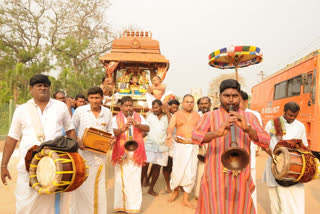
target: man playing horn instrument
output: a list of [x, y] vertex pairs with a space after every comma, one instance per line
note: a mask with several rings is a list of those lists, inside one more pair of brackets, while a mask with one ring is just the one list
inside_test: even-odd
[[[270, 136], [263, 129], [255, 116], [251, 113], [243, 111], [239, 109], [240, 97], [240, 84], [235, 80], [229, 79], [223, 81], [220, 85], [220, 100], [221, 104], [219, 109], [209, 112], [203, 116], [193, 132], [192, 138], [193, 142], [198, 144], [209, 143], [208, 150], [206, 156], [206, 161], [204, 173], [201, 182], [200, 194], [198, 199], [197, 214], [232, 213], [244, 214], [255, 213], [255, 209], [252, 202], [251, 193], [255, 187], [250, 174], [250, 165], [241, 170], [236, 172], [225, 169], [221, 161], [221, 155], [230, 147], [231, 139], [230, 127], [234, 124], [235, 132], [235, 137], [239, 147], [249, 152], [251, 140], [260, 146], [266, 148], [269, 146]], [[231, 104], [233, 111], [228, 112]]]
[[[285, 187], [281, 186], [276, 182], [275, 178], [272, 173], [271, 168], [271, 163], [272, 161], [270, 157], [267, 162], [263, 178], [263, 181], [267, 184], [268, 188], [269, 196], [271, 204], [271, 213], [295, 214], [301, 214], [305, 213], [304, 184], [300, 183], [293, 185], [295, 186]], [[298, 104], [294, 102], [287, 102], [284, 107], [284, 113], [281, 117], [270, 120], [266, 125], [265, 130], [270, 134], [271, 138], [270, 144], [270, 148], [269, 152], [272, 152], [279, 140], [301, 139], [304, 145], [308, 146], [304, 124], [297, 120], [296, 119], [300, 110], [300, 108]], [[277, 119], [281, 123], [274, 122]]]
[[[149, 132], [149, 126], [144, 118], [133, 110], [133, 99], [129, 96], [125, 96], [120, 100], [121, 104], [120, 111], [112, 120], [114, 134], [116, 137], [116, 142], [113, 148], [112, 161], [115, 165], [115, 183], [114, 206], [114, 211], [120, 211], [128, 213], [139, 213], [142, 200], [141, 173], [141, 169], [146, 161], [146, 156], [143, 137], [143, 133]], [[134, 152], [125, 150], [125, 143], [131, 138], [137, 142], [138, 146]]]
[[167, 137], [166, 144], [170, 147], [173, 142], [173, 132], [176, 127], [176, 136], [185, 139], [185, 141], [189, 141], [189, 144], [179, 143], [174, 142], [173, 159], [173, 168], [170, 183], [171, 190], [173, 191], [169, 200], [170, 203], [175, 200], [179, 193], [179, 186], [182, 186], [184, 190], [183, 201], [183, 205], [190, 207], [195, 208], [190, 202], [188, 198], [194, 186], [196, 177], [197, 163], [197, 155], [199, 150], [197, 145], [191, 144], [191, 139], [192, 131], [198, 122], [200, 118], [199, 114], [193, 110], [194, 106], [194, 99], [192, 95], [188, 94], [184, 96], [182, 103], [182, 109], [174, 114], [171, 118], [167, 133]]

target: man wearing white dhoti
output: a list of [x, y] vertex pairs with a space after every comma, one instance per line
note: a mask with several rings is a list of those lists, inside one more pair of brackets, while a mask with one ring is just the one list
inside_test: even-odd
[[[289, 187], [284, 187], [279, 185], [276, 181], [272, 173], [271, 168], [271, 157], [267, 161], [266, 167], [264, 172], [263, 181], [268, 185], [268, 189], [271, 206], [271, 212], [274, 214], [303, 214], [305, 210], [304, 184], [300, 183], [294, 185]], [[286, 140], [295, 139], [301, 139], [304, 145], [308, 146], [306, 135], [305, 127], [300, 121], [296, 120], [300, 110], [300, 108], [298, 104], [294, 102], [287, 102], [284, 107], [284, 115], [279, 118], [274, 119], [269, 121], [266, 125], [265, 129], [269, 133], [271, 137], [270, 146], [270, 150], [272, 151], [280, 139]], [[278, 134], [277, 130], [281, 129], [282, 136]], [[277, 120], [281, 122], [273, 122], [277, 119]]]
[[[199, 196], [201, 180], [203, 175], [205, 165], [204, 162], [200, 161], [198, 161], [197, 172], [196, 184], [195, 189], [195, 197], [198, 198]], [[201, 117], [206, 113], [210, 111], [211, 106], [211, 102], [210, 98], [206, 96], [207, 97], [204, 97], [200, 98], [199, 103], [199, 110], [200, 110], [199, 114]], [[199, 154], [204, 156], [207, 150], [208, 144], [203, 144], [205, 145], [199, 146]]]
[[[192, 205], [188, 199], [189, 195], [192, 190], [195, 183], [196, 176], [197, 170], [197, 156], [199, 149], [197, 145], [191, 144], [191, 140], [192, 132], [194, 128], [197, 124], [200, 119], [200, 115], [193, 110], [194, 106], [194, 99], [192, 95], [188, 94], [184, 96], [182, 103], [182, 109], [174, 114], [171, 118], [167, 133], [167, 138], [166, 142], [169, 147], [173, 142], [173, 134], [175, 127], [176, 129], [176, 142], [174, 142], [173, 169], [170, 181], [170, 186], [173, 191], [169, 200], [170, 203], [175, 200], [179, 194], [179, 186], [182, 186], [184, 190], [183, 203], [184, 206], [195, 208], [195, 205]], [[179, 139], [184, 139], [180, 141], [177, 141]]]
[[[29, 174], [26, 169], [24, 159], [28, 149], [35, 145], [39, 145], [44, 141], [52, 140], [59, 136], [62, 136], [62, 127], [66, 132], [67, 136], [75, 138], [76, 136], [69, 112], [66, 105], [62, 102], [50, 98], [50, 86], [51, 82], [47, 76], [40, 74], [35, 74], [30, 80], [30, 91], [33, 98], [26, 103], [18, 107], [15, 112], [13, 117], [12, 122], [5, 145], [3, 155], [1, 166], [1, 176], [2, 182], [6, 185], [7, 183], [6, 178], [10, 178], [10, 176], [7, 165], [18, 141], [21, 140], [19, 148], [20, 160], [17, 167], [18, 171], [16, 191], [16, 214], [39, 214], [45, 213], [49, 214], [60, 213], [66, 213], [68, 207], [64, 202], [68, 202], [69, 193], [42, 195], [39, 194], [29, 186]], [[37, 120], [38, 124], [34, 124]]]
[[[240, 109], [244, 111], [253, 113], [257, 118], [261, 126], [263, 127], [262, 120], [260, 113], [256, 111], [252, 110], [248, 108], [248, 94], [245, 92], [241, 90], [240, 93]], [[251, 176], [253, 181], [256, 186], [256, 152], [258, 148], [258, 147], [256, 144], [252, 143], [250, 145], [250, 158]], [[257, 188], [255, 188], [252, 194], [252, 197], [256, 212], [257, 213], [258, 212], [257, 205]]]
[[168, 161], [168, 148], [166, 144], [166, 134], [169, 123], [171, 116], [168, 108], [163, 107], [161, 100], [154, 100], [152, 103], [152, 112], [148, 115], [146, 120], [150, 127], [150, 131], [149, 132], [146, 140], [145, 147], [147, 159], [147, 163], [142, 169], [142, 181], [148, 177], [147, 174], [149, 163], [152, 163], [152, 167], [150, 173], [151, 177], [151, 181], [148, 193], [153, 196], [158, 196], [158, 193], [154, 192], [154, 187], [157, 180], [159, 176], [161, 166], [166, 166]]
[[[105, 174], [107, 163], [107, 155], [106, 155], [84, 149], [80, 152], [89, 167], [89, 175], [84, 183], [79, 188], [72, 192], [71, 213], [77, 214], [78, 213], [107, 213], [106, 179]], [[78, 107], [73, 115], [72, 120], [76, 130], [77, 130], [77, 138], [81, 145], [82, 145], [81, 139], [84, 133], [86, 128], [94, 128], [111, 133], [113, 133], [112, 122], [112, 114], [109, 109], [101, 105], [101, 102], [103, 98], [103, 90], [99, 87], [93, 87], [88, 90], [88, 100], [90, 104]], [[96, 182], [99, 185], [95, 185]]]
[[[114, 211], [120, 211], [128, 213], [139, 213], [142, 201], [141, 174], [141, 169], [146, 160], [146, 156], [143, 138], [143, 133], [149, 132], [149, 127], [145, 119], [140, 115], [133, 111], [133, 100], [130, 96], [125, 96], [120, 100], [121, 104], [120, 111], [112, 120], [114, 134], [116, 137], [116, 142], [113, 148], [112, 161], [115, 165], [115, 182], [114, 207]], [[125, 150], [125, 144], [131, 137], [137, 144], [136, 150], [130, 151]]]

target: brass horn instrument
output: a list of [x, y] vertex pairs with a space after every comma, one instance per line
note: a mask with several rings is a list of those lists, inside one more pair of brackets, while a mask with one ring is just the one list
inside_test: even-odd
[[[130, 152], [131, 152], [135, 151], [138, 147], [138, 143], [133, 139], [132, 131], [131, 130], [131, 125], [128, 129], [128, 132], [129, 138], [125, 144], [124, 145], [125, 149]], [[130, 112], [128, 116], [131, 116]]]
[[[228, 169], [229, 170], [241, 170], [245, 168], [248, 165], [249, 161], [249, 155], [247, 151], [242, 148], [239, 147], [237, 142], [236, 141], [235, 132], [235, 128], [233, 124], [231, 127], [231, 143], [230, 148], [227, 149], [221, 156], [221, 161], [224, 167]], [[230, 104], [229, 111], [230, 111], [234, 110]]]

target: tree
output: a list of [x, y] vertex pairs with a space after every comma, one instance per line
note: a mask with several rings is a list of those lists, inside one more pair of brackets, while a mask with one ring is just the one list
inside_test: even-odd
[[57, 61], [56, 65], [56, 69], [61, 71], [58, 80], [61, 82], [68, 94], [75, 95], [76, 93], [83, 92], [90, 87], [97, 85], [101, 82], [101, 78], [104, 74], [103, 65], [99, 62], [98, 57], [107, 51], [111, 48], [112, 33], [109, 31], [109, 27], [104, 21], [104, 13], [109, 6], [108, 1], [102, 0], [72, 0], [68, 1], [64, 0], [60, 0], [55, 3], [56, 7], [52, 8], [53, 13], [50, 19], [51, 26], [49, 40], [52, 46], [51, 52], [55, 55]]
[[0, 56], [1, 54], [0, 63], [4, 74], [2, 77], [5, 82], [3, 90], [7, 91], [9, 88], [9, 94], [12, 94], [16, 103], [19, 98], [23, 100], [28, 97], [28, 81], [31, 76], [36, 73], [47, 71], [50, 69], [49, 63], [45, 51], [43, 51], [45, 43], [45, 27], [46, 13], [49, 9], [45, 0], [6, 0], [1, 4], [0, 13]]

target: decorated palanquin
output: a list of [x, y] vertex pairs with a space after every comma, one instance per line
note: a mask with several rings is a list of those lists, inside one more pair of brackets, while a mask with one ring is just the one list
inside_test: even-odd
[[[100, 60], [105, 66], [106, 70], [106, 76], [112, 78], [114, 89], [114, 94], [118, 92], [118, 99], [124, 96], [131, 96], [134, 100], [134, 107], [136, 111], [144, 115], [149, 111], [145, 96], [149, 88], [152, 84], [151, 80], [154, 76], [158, 76], [161, 78], [161, 82], [165, 79], [169, 66], [169, 60], [160, 53], [159, 41], [152, 39], [152, 32], [132, 31], [125, 31], [120, 38], [113, 40], [111, 52], [104, 55]], [[110, 107], [115, 115], [119, 110], [119, 104], [112, 102]]]

